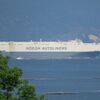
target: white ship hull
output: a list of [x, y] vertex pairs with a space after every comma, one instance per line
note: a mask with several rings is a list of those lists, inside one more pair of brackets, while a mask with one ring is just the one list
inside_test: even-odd
[[40, 59], [47, 58], [62, 58], [79, 57], [97, 57], [100, 53], [100, 43], [83, 43], [82, 41], [78, 40], [72, 40], [74, 41], [60, 42], [31, 42], [33, 41], [29, 42], [0, 42], [0, 51], [4, 51], [11, 56], [15, 58], [19, 57], [28, 58], [42, 58]]

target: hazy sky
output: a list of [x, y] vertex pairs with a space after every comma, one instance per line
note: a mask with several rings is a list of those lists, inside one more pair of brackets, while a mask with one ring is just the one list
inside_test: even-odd
[[76, 37], [80, 35], [83, 36], [87, 34], [94, 34], [98, 36], [100, 36], [100, 0], [0, 0], [0, 40], [15, 40], [19, 41], [24, 40], [38, 40], [41, 38], [44, 40], [66, 40], [71, 38]]

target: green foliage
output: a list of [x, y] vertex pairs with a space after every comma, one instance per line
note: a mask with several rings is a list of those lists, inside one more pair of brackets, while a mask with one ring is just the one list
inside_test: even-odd
[[34, 87], [31, 85], [29, 85], [28, 81], [24, 80], [22, 83], [21, 87], [20, 87], [18, 92], [19, 96], [20, 99], [23, 100], [38, 100], [38, 99], [35, 92], [35, 87]]
[[[0, 100], [39, 100], [37, 96], [35, 91], [35, 87], [29, 84], [30, 83], [26, 80], [22, 80], [21, 78], [22, 74], [23, 73], [21, 69], [17, 67], [10, 68], [8, 65], [9, 59], [9, 57], [2, 56], [0, 53]], [[42, 96], [41, 95], [40, 100], [44, 100], [44, 96]]]
[[13, 88], [15, 88], [19, 85], [21, 80], [20, 81], [20, 77], [22, 74], [22, 70], [16, 67], [14, 68], [6, 68], [6, 69], [1, 71], [0, 74], [0, 84], [1, 82], [0, 87], [1, 88], [4, 90], [11, 91], [15, 89]]
[[0, 93], [0, 100], [6, 100], [6, 98], [4, 94]]
[[8, 67], [8, 65], [9, 57], [5, 57], [1, 55], [1, 52], [0, 54], [0, 71], [1, 71], [6, 68]]
[[40, 100], [44, 100], [45, 99], [45, 95], [41, 95], [40, 98]]

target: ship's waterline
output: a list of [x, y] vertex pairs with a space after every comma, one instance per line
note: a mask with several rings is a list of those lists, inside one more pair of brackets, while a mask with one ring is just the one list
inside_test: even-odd
[[100, 52], [94, 51], [96, 52], [9, 52], [11, 53], [7, 52], [5, 53], [4, 51], [4, 55], [5, 54], [11, 57], [11, 58], [22, 59], [69, 59], [76, 58], [74, 59], [79, 58], [83, 58], [87, 59], [90, 58], [100, 58]]

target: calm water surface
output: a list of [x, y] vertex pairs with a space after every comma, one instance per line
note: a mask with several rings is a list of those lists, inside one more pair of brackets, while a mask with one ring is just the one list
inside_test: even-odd
[[29, 79], [30, 82], [35, 85], [37, 89], [37, 93], [41, 93], [56, 92], [65, 92], [70, 93], [68, 92], [75, 93], [77, 94], [69, 95], [65, 95], [67, 94], [61, 95], [46, 95], [46, 99], [47, 98], [51, 100], [72, 100], [100, 100], [100, 59], [71, 59], [53, 60], [17, 60], [11, 59], [10, 63], [8, 63], [12, 66], [19, 66], [23, 69], [24, 73], [23, 77]]

